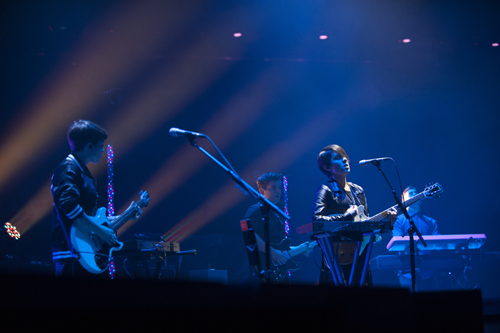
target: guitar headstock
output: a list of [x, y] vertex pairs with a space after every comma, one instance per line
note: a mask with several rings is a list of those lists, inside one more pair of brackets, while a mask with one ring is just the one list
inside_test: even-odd
[[139, 193], [140, 198], [141, 198], [137, 205], [141, 207], [145, 207], [148, 206], [150, 199], [149, 195], [147, 191], [142, 191], [142, 189]]
[[442, 186], [438, 183], [433, 183], [435, 184], [431, 184], [427, 185], [427, 186], [423, 192], [424, 193], [426, 197], [430, 198], [439, 196], [443, 191], [443, 190]]

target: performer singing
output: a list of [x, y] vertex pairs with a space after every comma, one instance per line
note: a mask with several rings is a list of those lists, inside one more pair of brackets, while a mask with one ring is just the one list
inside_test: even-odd
[[[344, 149], [338, 145], [333, 144], [322, 149], [317, 158], [318, 168], [330, 179], [326, 183], [321, 185], [317, 191], [312, 213], [312, 220], [329, 222], [338, 221], [353, 221], [357, 213], [357, 206], [364, 206], [366, 215], [368, 215], [368, 208], [365, 193], [362, 187], [351, 182], [347, 182], [346, 177], [350, 171], [349, 158]], [[346, 243], [337, 243], [339, 246], [338, 255], [345, 255], [344, 260], [348, 262], [341, 265], [344, 277], [348, 281], [352, 268], [352, 261], [348, 260], [350, 256], [354, 257], [354, 252], [344, 253], [339, 249]], [[322, 260], [322, 265], [320, 277], [320, 284], [332, 284], [333, 280], [330, 270], [325, 264], [325, 260]], [[361, 277], [361, 265], [358, 265], [358, 269], [354, 274], [354, 284], [360, 285]], [[371, 273], [367, 267], [368, 271], [364, 286], [372, 286], [372, 280]], [[393, 223], [396, 218], [396, 211], [392, 210], [388, 212], [388, 217]], [[358, 260], [364, 261], [366, 256], [366, 247]]]
[[[104, 242], [111, 244], [117, 241], [114, 230], [94, 222], [87, 217], [96, 215], [99, 197], [97, 193], [94, 180], [86, 165], [90, 163], [98, 163], [104, 151], [104, 142], [109, 134], [103, 128], [96, 124], [86, 120], [79, 120], [72, 123], [68, 131], [67, 137], [71, 152], [61, 164], [56, 168], [52, 177], [51, 188], [54, 203], [53, 208], [52, 230], [51, 243], [56, 276], [63, 276], [67, 277], [85, 275], [91, 276], [79, 263], [74, 257], [70, 237], [70, 230], [73, 224], [81, 224], [88, 227]], [[141, 214], [138, 210], [136, 217]]]

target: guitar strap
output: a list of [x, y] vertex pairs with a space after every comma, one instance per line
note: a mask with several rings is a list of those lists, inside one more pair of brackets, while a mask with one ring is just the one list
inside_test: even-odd
[[[351, 201], [355, 201], [353, 202], [358, 206], [362, 205], [357, 196], [358, 195], [356, 190], [355, 187], [348, 183], [349, 187], [351, 190], [351, 195], [349, 195], [346, 191], [346, 195], [348, 195], [350, 197]], [[352, 194], [352, 199], [351, 197]]]

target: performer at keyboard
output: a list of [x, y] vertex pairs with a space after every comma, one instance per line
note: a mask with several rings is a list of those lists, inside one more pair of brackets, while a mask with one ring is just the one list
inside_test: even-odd
[[[68, 131], [67, 138], [72, 151], [60, 165], [56, 168], [52, 177], [51, 189], [54, 202], [51, 243], [56, 272], [56, 276], [70, 277], [75, 276], [98, 276], [88, 273], [72, 255], [71, 249], [70, 230], [74, 222], [88, 226], [103, 241], [109, 244], [116, 242], [116, 236], [112, 229], [94, 223], [87, 216], [94, 216], [98, 207], [98, 196], [95, 186], [95, 182], [86, 165], [90, 162], [98, 163], [104, 150], [104, 142], [109, 134], [103, 128], [96, 124], [86, 120], [80, 120], [73, 122]], [[137, 218], [141, 212], [137, 212]]]
[[[428, 235], [439, 235], [438, 226], [436, 220], [421, 213], [421, 205], [422, 201], [419, 201], [407, 208], [410, 217], [423, 236]], [[416, 290], [430, 290], [435, 289], [434, 272], [430, 270], [419, 270], [416, 281]], [[396, 220], [392, 234], [395, 236], [408, 236], [408, 230], [410, 226], [409, 220], [402, 213]], [[397, 272], [401, 286], [411, 288], [411, 274], [407, 271], [400, 271]], [[415, 187], [411, 186], [403, 190], [402, 201], [405, 201], [413, 197], [418, 193]], [[431, 251], [422, 250], [417, 253], [423, 255], [429, 255]]]
[[[330, 179], [326, 183], [321, 185], [317, 191], [313, 207], [312, 220], [329, 222], [334, 221], [353, 221], [354, 217], [357, 213], [357, 206], [364, 206], [365, 212], [368, 216], [368, 210], [365, 193], [362, 187], [351, 182], [347, 182], [346, 177], [350, 171], [349, 158], [344, 149], [338, 145], [333, 144], [322, 149], [317, 158], [318, 168]], [[322, 260], [322, 265], [320, 277], [320, 284], [332, 284], [333, 280], [330, 270], [325, 264], [325, 260]], [[342, 265], [344, 278], [348, 280], [351, 273], [352, 266], [352, 262]], [[358, 268], [354, 276], [354, 284], [359, 284], [361, 277], [361, 269], [362, 265], [358, 265]], [[365, 283], [366, 286], [372, 286], [372, 280], [371, 273], [368, 267], [367, 277]], [[393, 222], [396, 218], [396, 210], [390, 210], [387, 217]], [[339, 245], [338, 252], [340, 254], [344, 245], [349, 244], [350, 249], [353, 243], [335, 243]], [[366, 247], [358, 260], [364, 261], [366, 256]], [[353, 256], [355, 253], [343, 253], [347, 256]]]
[[[406, 207], [410, 217], [418, 228], [422, 235], [439, 235], [438, 226], [436, 220], [430, 217], [426, 216], [421, 213], [421, 205], [422, 201], [418, 201], [409, 207]], [[402, 213], [396, 220], [393, 231], [393, 236], [403, 236], [407, 235], [408, 230], [410, 226], [409, 220]], [[404, 190], [402, 196], [402, 200], [405, 201], [418, 194], [416, 188], [411, 186]]]
[[[258, 192], [274, 204], [278, 204], [281, 198], [282, 182], [282, 175], [273, 172], [261, 175], [257, 180]], [[260, 252], [265, 253], [264, 232], [264, 224], [262, 220], [262, 215], [259, 202], [249, 207], [249, 208], [244, 218], [250, 218], [252, 226], [255, 232], [258, 248]], [[279, 244], [287, 237], [285, 230], [285, 222], [274, 211], [270, 210], [268, 214], [269, 236], [269, 240], [270, 244]], [[270, 255], [273, 265], [282, 265], [286, 264], [288, 259], [283, 251], [275, 248], [271, 245], [270, 250]], [[288, 274], [286, 277], [281, 283], [288, 284]], [[292, 249], [295, 247], [289, 247]]]

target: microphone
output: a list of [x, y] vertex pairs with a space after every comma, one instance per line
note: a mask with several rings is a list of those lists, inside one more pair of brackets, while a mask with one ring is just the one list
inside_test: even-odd
[[389, 160], [393, 159], [389, 157], [382, 157], [384, 158], [380, 158], [364, 160], [359, 161], [359, 165], [362, 166], [364, 166], [370, 164], [379, 164], [380, 161]]
[[170, 135], [176, 137], [181, 136], [181, 135], [189, 137], [189, 136], [194, 137], [206, 137], [206, 135], [201, 133], [194, 132], [180, 129], [179, 128], [172, 127], [169, 131]]

